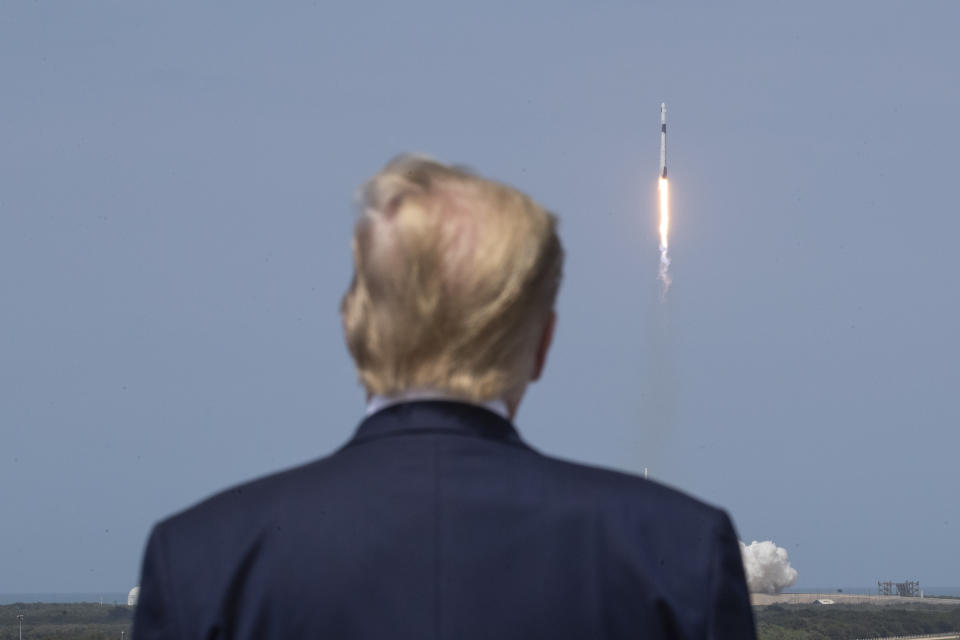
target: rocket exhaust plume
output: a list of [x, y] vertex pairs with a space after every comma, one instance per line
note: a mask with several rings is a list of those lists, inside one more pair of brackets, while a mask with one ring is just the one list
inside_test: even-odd
[[779, 547], [772, 541], [765, 541], [761, 542], [753, 541], [749, 546], [740, 541], [740, 548], [749, 591], [753, 593], [780, 593], [783, 589], [791, 586], [795, 583], [799, 573], [791, 567], [786, 549]]
[[669, 185], [667, 177], [666, 158], [666, 110], [665, 103], [661, 103], [661, 110], [660, 172], [658, 181], [659, 203], [659, 249], [660, 253], [659, 278], [663, 284], [663, 294], [665, 295], [670, 286], [671, 280], [668, 270], [670, 263], [669, 252], [669, 228], [670, 224], [669, 203]]
[[670, 264], [670, 260], [668, 251], [669, 247], [669, 226], [670, 222], [669, 209], [669, 184], [666, 178], [661, 177], [658, 184], [660, 217], [659, 228], [659, 242], [660, 260], [658, 277], [663, 282], [663, 292], [665, 295], [671, 283], [671, 279], [668, 270]]

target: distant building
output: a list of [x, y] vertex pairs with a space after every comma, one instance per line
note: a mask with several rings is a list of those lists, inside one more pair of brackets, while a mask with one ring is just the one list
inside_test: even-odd
[[139, 586], [136, 586], [130, 590], [128, 594], [127, 603], [128, 606], [136, 606], [138, 600], [140, 588]]
[[831, 599], [818, 599], [814, 601], [815, 606], [816, 605], [831, 605], [835, 604], [835, 601]]
[[878, 581], [878, 595], [897, 595], [903, 597], [922, 597], [922, 592], [919, 586], [919, 581], [909, 581], [898, 583], [890, 581]]

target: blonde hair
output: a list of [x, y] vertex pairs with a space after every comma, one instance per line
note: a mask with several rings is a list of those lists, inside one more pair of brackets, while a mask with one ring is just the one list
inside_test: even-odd
[[463, 168], [445, 165], [420, 156], [403, 155], [393, 160], [362, 187], [359, 196], [361, 211], [353, 236], [354, 278], [340, 306], [347, 344], [356, 364], [360, 380], [370, 394], [390, 395], [409, 389], [436, 389], [479, 402], [495, 398], [529, 381], [539, 338], [552, 311], [561, 279], [563, 251], [556, 229], [556, 218], [526, 195], [509, 186], [483, 178]]

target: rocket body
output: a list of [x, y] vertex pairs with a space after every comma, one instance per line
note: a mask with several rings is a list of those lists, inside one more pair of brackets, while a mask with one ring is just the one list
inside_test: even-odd
[[660, 178], [665, 179], [667, 178], [666, 156], [666, 110], [665, 103], [661, 103], [661, 131], [660, 154]]
[[659, 250], [660, 254], [659, 277], [663, 284], [662, 294], [664, 298], [671, 283], [669, 272], [670, 259], [669, 253], [670, 208], [669, 203], [669, 183], [667, 177], [666, 154], [666, 105], [661, 103], [661, 133], [660, 156], [660, 168], [658, 181], [659, 211]]

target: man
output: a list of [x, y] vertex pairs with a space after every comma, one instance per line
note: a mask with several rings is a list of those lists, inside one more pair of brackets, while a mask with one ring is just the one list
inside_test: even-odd
[[176, 639], [513, 639], [672, 638], [751, 639], [755, 633], [737, 540], [727, 514], [673, 490], [635, 476], [565, 462], [539, 454], [522, 440], [512, 423], [527, 385], [541, 375], [552, 338], [563, 257], [554, 217], [522, 193], [469, 172], [417, 157], [403, 156], [391, 162], [361, 190], [362, 211], [353, 239], [355, 275], [341, 306], [346, 339], [368, 397], [367, 415], [348, 444], [326, 458], [230, 489], [156, 525], [147, 544], [134, 626], [135, 640]]

